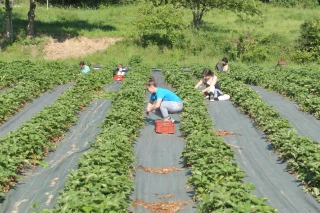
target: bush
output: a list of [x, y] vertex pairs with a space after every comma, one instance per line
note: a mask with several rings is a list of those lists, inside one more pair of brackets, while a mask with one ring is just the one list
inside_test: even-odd
[[129, 64], [130, 66], [134, 66], [142, 63], [143, 61], [142, 57], [140, 56], [142, 55], [132, 55], [129, 59]]
[[260, 0], [265, 3], [270, 3], [276, 6], [289, 8], [303, 6], [301, 7], [308, 8], [315, 8], [320, 5], [320, 1], [318, 0]]
[[[82, 1], [76, 0], [50, 0], [49, 3], [50, 5], [66, 7], [69, 6], [85, 8], [98, 8], [102, 6], [116, 5], [121, 4], [129, 4], [135, 2], [132, 0], [89, 0], [80, 0]], [[38, 0], [37, 3], [45, 5], [47, 4], [47, 0]]]
[[298, 45], [297, 50], [293, 57], [296, 62], [300, 63], [304, 63], [316, 61], [320, 58], [320, 18], [319, 18], [307, 21], [301, 25], [301, 34], [298, 40]]
[[141, 18], [140, 16], [137, 22], [137, 30], [140, 36], [140, 44], [143, 46], [153, 45], [164, 46], [171, 48], [176, 47], [180, 48], [183, 44], [184, 38], [184, 33], [186, 26], [183, 21], [182, 16], [182, 11], [176, 8], [172, 5], [167, 5], [156, 7], [150, 4], [141, 7], [140, 10]]
[[257, 35], [245, 34], [246, 35], [241, 35], [233, 40], [229, 41], [226, 41], [223, 46], [224, 46], [223, 52], [227, 55], [228, 55], [229, 59], [233, 60], [237, 60], [239, 61], [255, 63], [267, 60], [268, 59], [275, 54], [271, 54], [271, 50], [270, 45], [272, 45], [272, 41], [267, 37], [262, 37], [261, 35]]

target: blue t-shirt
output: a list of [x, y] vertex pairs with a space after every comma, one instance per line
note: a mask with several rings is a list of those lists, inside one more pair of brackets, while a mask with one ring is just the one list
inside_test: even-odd
[[174, 101], [178, 102], [182, 101], [176, 94], [169, 90], [161, 88], [158, 87], [156, 93], [153, 93], [151, 96], [150, 100], [152, 101], [156, 101], [156, 100], [161, 98], [163, 102], [164, 101]]
[[87, 65], [83, 68], [81, 68], [81, 72], [84, 74], [90, 71], [90, 69]]

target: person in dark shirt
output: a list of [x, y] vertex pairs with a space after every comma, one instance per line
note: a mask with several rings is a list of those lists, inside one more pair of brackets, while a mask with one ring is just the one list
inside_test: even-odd
[[225, 73], [227, 72], [229, 67], [228, 66], [228, 60], [225, 56], [223, 59], [216, 64], [215, 70]]
[[117, 68], [113, 71], [113, 75], [124, 75], [129, 71], [128, 68], [124, 67], [123, 66], [122, 64], [118, 64]]
[[202, 84], [205, 84], [206, 88], [201, 90], [201, 93], [203, 93], [205, 97], [206, 98], [207, 98], [212, 102], [216, 100], [229, 100], [230, 98], [230, 96], [226, 94], [225, 95], [223, 94], [219, 85], [218, 78], [210, 69], [206, 68], [203, 71], [203, 79], [200, 80], [195, 86], [195, 88], [199, 88]]

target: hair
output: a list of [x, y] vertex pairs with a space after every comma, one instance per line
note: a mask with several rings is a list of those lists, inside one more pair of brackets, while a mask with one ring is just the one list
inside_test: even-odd
[[152, 76], [150, 76], [147, 83], [146, 84], [147, 88], [148, 87], [152, 86], [157, 87], [157, 84], [154, 77]]
[[223, 61], [227, 64], [228, 63], [228, 59], [225, 57], [221, 60]]
[[117, 67], [119, 67], [119, 65], [122, 69], [123, 65], [122, 64], [118, 64]]
[[82, 61], [80, 61], [79, 65], [82, 66], [86, 64]]
[[209, 68], [205, 68], [202, 73], [204, 76], [214, 76], [214, 74]]

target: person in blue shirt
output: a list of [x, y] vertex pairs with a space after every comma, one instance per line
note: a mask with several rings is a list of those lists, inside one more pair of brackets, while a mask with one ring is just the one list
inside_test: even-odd
[[90, 70], [89, 66], [88, 66], [82, 61], [81, 60], [79, 64], [80, 66], [82, 75], [83, 74], [88, 73]]
[[169, 90], [163, 88], [157, 87], [156, 80], [152, 77], [150, 77], [149, 80], [146, 85], [147, 90], [151, 93], [150, 101], [148, 103], [146, 110], [146, 115], [148, 116], [150, 111], [151, 112], [155, 110], [158, 111], [159, 109], [164, 120], [168, 120], [174, 122], [173, 118], [169, 117], [168, 113], [178, 113], [182, 111], [183, 107], [183, 103], [181, 99], [176, 94]]

